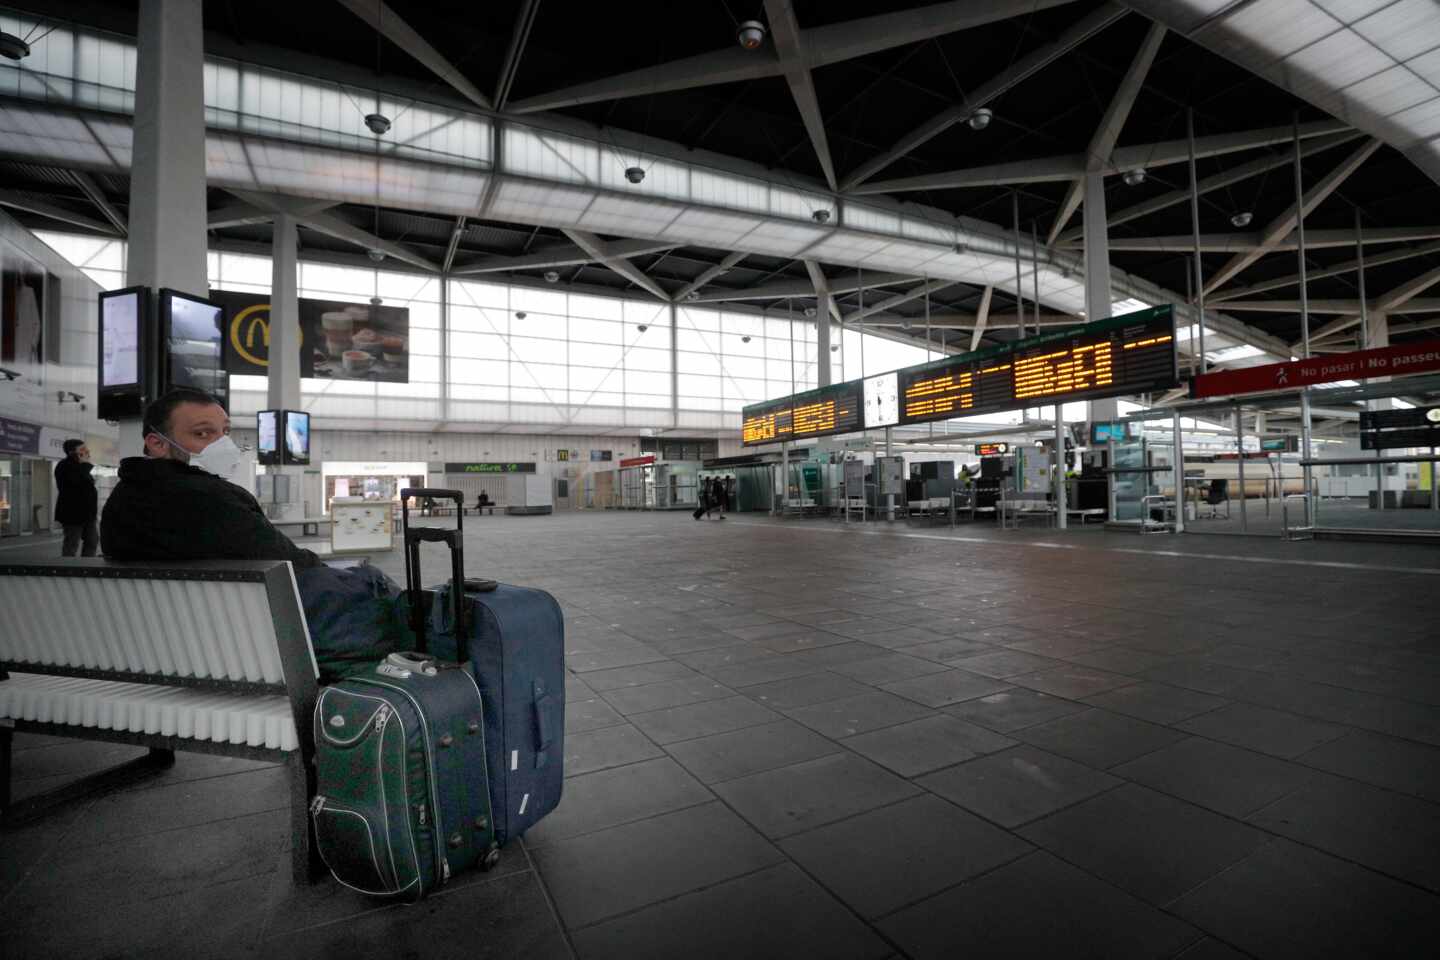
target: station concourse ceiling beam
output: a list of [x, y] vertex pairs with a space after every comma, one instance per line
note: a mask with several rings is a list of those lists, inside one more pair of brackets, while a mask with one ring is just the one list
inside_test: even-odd
[[120, 235], [113, 224], [82, 215], [43, 200], [9, 190], [0, 190], [0, 206], [9, 207], [106, 235]]
[[608, 268], [664, 302], [671, 302], [671, 297], [662, 287], [622, 255], [613, 251], [614, 244], [606, 243], [593, 234], [579, 230], [567, 229], [563, 232], [577, 245], [589, 254], [591, 259], [599, 262]]
[[1412, 302], [1421, 293], [1440, 282], [1440, 267], [1436, 267], [1392, 289], [1374, 300], [1373, 309], [1378, 312], [1386, 313], [1395, 311]]
[[898, 305], [915, 300], [956, 284], [956, 280], [940, 279], [926, 282], [844, 315], [843, 323], [853, 323], [889, 310]]
[[126, 219], [110, 202], [98, 185], [88, 173], [77, 170], [70, 170], [69, 176], [92, 203], [123, 237], [128, 236], [128, 227]]
[[1115, 3], [1106, 3], [1074, 24], [1056, 39], [1025, 56], [975, 89], [959, 103], [951, 106], [901, 137], [891, 148], [863, 163], [842, 182], [841, 191], [849, 191], [954, 125], [965, 121], [978, 110], [1127, 14], [1129, 10]]
[[240, 202], [209, 210], [207, 217], [207, 229], [212, 230], [238, 226], [254, 225], [272, 222], [275, 213], [246, 202]]
[[381, 0], [338, 0], [339, 3], [447, 83], [472, 103], [487, 111], [493, 108], [492, 102], [473, 83]]
[[[1109, 162], [1119, 137], [1167, 32], [1162, 24], [1152, 23], [1118, 88], [1110, 102], [1086, 149], [1086, 173], [1102, 172]], [[1084, 194], [1085, 180], [1083, 176], [1072, 179], [1047, 237], [1046, 245], [1053, 245], [1058, 235], [1079, 207]]]
[[465, 230], [466, 218], [462, 215], [457, 217], [449, 239], [441, 270], [443, 274], [449, 275], [453, 267], [454, 259], [458, 250], [460, 240]]
[[[750, 288], [734, 289], [716, 289], [700, 294], [694, 302], [722, 302], [742, 300], [770, 300], [796, 298], [809, 298], [814, 296], [814, 284], [807, 280], [775, 281]], [[913, 275], [872, 271], [866, 272], [855, 271], [827, 279], [830, 293], [837, 295], [852, 293], [858, 290], [889, 286], [919, 279]]]
[[[1219, 303], [1297, 284], [1301, 281], [1301, 276], [1297, 273], [1240, 287], [1236, 287], [1218, 291], [1206, 300], [1211, 303]], [[1419, 246], [1365, 256], [1364, 263], [1366, 268], [1392, 263], [1440, 252], [1440, 243], [1431, 243]], [[1357, 271], [1361, 265], [1361, 261], [1356, 259], [1330, 267], [1307, 270], [1306, 280], [1315, 280], [1337, 276]], [[1307, 233], [1307, 248], [1309, 245], [1309, 237]]]
[[765, 7], [776, 54], [784, 71], [784, 76], [828, 185], [834, 191], [838, 186], [822, 115], [806, 55], [804, 41], [791, 0], [765, 0]]
[[[796, 35], [808, 70], [1067, 3], [1073, 0], [952, 0], [797, 31]], [[515, 113], [530, 113], [591, 103], [785, 75], [787, 70], [775, 45], [765, 45], [752, 51], [729, 45], [722, 49], [556, 90], [514, 102], [509, 109]]]
[[673, 298], [677, 301], [684, 301], [689, 295], [698, 291], [718, 277], [725, 274], [748, 255], [746, 251], [735, 251], [726, 255], [719, 263], [707, 268], [692, 281], [678, 290]]
[[1205, 281], [1204, 291], [1207, 295], [1222, 286], [1273, 249], [1295, 229], [1299, 220], [1311, 212], [1332, 193], [1382, 145], [1377, 138], [1369, 138], [1320, 180], [1303, 193], [1299, 203], [1293, 203], [1260, 232], [1260, 244], [1253, 249], [1237, 254], [1228, 262]]
[[521, 9], [516, 19], [506, 56], [501, 69], [493, 99], [496, 111], [504, 110], [522, 59], [540, 2], [540, 0], [524, 0]]
[[[1227, 301], [1224, 309], [1245, 312], [1299, 313], [1301, 307], [1300, 300], [1256, 300], [1254, 301]], [[1353, 299], [1309, 299], [1307, 303], [1308, 310], [1313, 313], [1341, 314], [1360, 311], [1360, 301]]]
[[[1112, 238], [1109, 244], [1111, 250], [1134, 252], [1169, 252], [1194, 253], [1194, 238], [1188, 234], [1158, 237]], [[1440, 224], [1432, 226], [1375, 228], [1366, 231], [1361, 240], [1366, 245], [1440, 239]], [[1255, 233], [1203, 234], [1200, 239], [1201, 252], [1247, 252], [1259, 249], [1262, 243], [1261, 236]], [[1346, 229], [1306, 230], [1306, 249], [1353, 247], [1356, 242], [1355, 231]], [[1297, 235], [1292, 233], [1269, 247], [1269, 251], [1294, 250], [1298, 245]], [[1067, 243], [1061, 249], [1076, 249]]]
[[[863, 184], [850, 191], [855, 194], [873, 194], [1002, 185], [1027, 182], [1066, 181], [1084, 175], [1088, 168], [1086, 154], [1077, 153], [1058, 155]], [[1099, 170], [1107, 175], [1138, 167], [1152, 168], [1188, 162], [1190, 141], [1181, 139], [1117, 148]], [[1286, 125], [1239, 132], [1203, 136], [1195, 138], [1196, 158], [1205, 158], [1288, 142], [1294, 137], [1294, 127]], [[1350, 128], [1340, 121], [1324, 120], [1299, 125], [1302, 139], [1345, 132]]]
[[227, 190], [253, 208], [271, 213], [289, 213], [300, 224], [319, 233], [371, 250], [377, 250], [387, 256], [433, 273], [442, 272], [439, 264], [399, 244], [382, 238], [324, 211], [337, 205], [335, 201], [301, 198], [237, 189]]
[[[600, 258], [578, 243], [561, 243], [545, 247], [532, 253], [515, 256], [488, 256], [452, 268], [450, 273], [457, 276], [510, 271], [572, 266], [601, 262]], [[604, 244], [606, 257], [624, 259], [673, 250], [678, 244], [671, 242], [625, 239]]]
[[[1288, 151], [1257, 159], [1199, 180], [1198, 193], [1203, 195], [1292, 164], [1293, 156]], [[1113, 227], [1186, 202], [1190, 199], [1191, 190], [1187, 187], [1171, 191], [1146, 201], [1116, 211], [1108, 216], [1107, 225]], [[1311, 155], [1355, 139], [1364, 135], [1355, 131], [1311, 139], [1302, 146], [1302, 157]], [[1059, 233], [1058, 242], [1065, 243], [1082, 240], [1083, 228], [1076, 227]]]
[[995, 287], [987, 285], [983, 291], [980, 304], [977, 310], [975, 327], [972, 331], [970, 346], [971, 351], [977, 350], [987, 327], [994, 288]]

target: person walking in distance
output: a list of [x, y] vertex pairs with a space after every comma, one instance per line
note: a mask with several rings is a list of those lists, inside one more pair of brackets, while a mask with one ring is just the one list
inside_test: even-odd
[[98, 512], [98, 496], [95, 482], [91, 474], [93, 469], [88, 449], [83, 440], [71, 438], [63, 442], [65, 458], [56, 465], [54, 473], [57, 490], [55, 520], [63, 526], [62, 557], [75, 557], [78, 550], [84, 558], [97, 555], [99, 541], [97, 522]]

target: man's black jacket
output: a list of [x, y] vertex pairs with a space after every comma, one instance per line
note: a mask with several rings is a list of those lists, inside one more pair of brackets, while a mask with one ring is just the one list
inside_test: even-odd
[[172, 561], [215, 559], [271, 559], [292, 561], [297, 569], [320, 565], [317, 555], [298, 547], [272, 525], [253, 496], [240, 487], [204, 471], [174, 460], [133, 457], [124, 459], [119, 470], [120, 481], [108, 497], [101, 519], [101, 535], [105, 555], [113, 559]]
[[97, 512], [97, 490], [91, 474], [93, 464], [82, 462], [68, 456], [56, 465], [54, 473], [57, 489], [57, 498], [55, 510], [55, 520], [62, 525], [86, 524], [95, 519]]

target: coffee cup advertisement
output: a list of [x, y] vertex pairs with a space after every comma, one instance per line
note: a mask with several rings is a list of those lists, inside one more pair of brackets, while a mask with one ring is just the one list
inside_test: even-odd
[[[409, 381], [409, 309], [404, 307], [300, 298], [298, 303], [300, 332], [300, 375], [304, 378], [400, 383]], [[269, 298], [264, 295], [227, 291], [212, 291], [211, 298], [225, 306], [229, 331], [226, 369], [228, 373], [263, 376], [268, 373], [271, 316]]]

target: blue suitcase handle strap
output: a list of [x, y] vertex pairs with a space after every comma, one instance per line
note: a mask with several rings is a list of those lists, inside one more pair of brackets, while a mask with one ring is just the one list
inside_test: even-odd
[[555, 728], [554, 708], [558, 701], [545, 691], [543, 682], [536, 681], [533, 686], [534, 699], [532, 701], [536, 742], [535, 754], [536, 758], [535, 765], [538, 769], [548, 764], [548, 749], [554, 740]]

